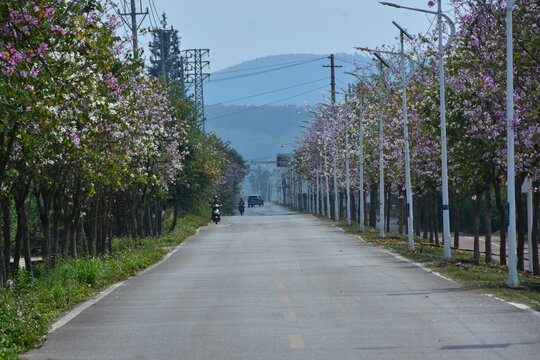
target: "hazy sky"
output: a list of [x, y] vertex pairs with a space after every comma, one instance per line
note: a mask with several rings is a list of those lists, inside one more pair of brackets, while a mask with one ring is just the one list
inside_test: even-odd
[[[393, 19], [412, 34], [425, 32], [429, 29], [434, 16], [381, 5], [375, 0], [136, 0], [138, 9], [141, 1], [143, 8], [148, 8], [153, 19], [165, 12], [168, 18], [168, 23], [180, 31], [182, 48], [210, 48], [210, 73], [245, 61], [270, 55], [297, 53], [325, 54], [343, 52], [354, 53], [354, 46], [376, 47], [385, 44], [397, 44], [398, 29], [391, 24]], [[387, 0], [406, 6], [428, 9], [426, 0]], [[443, 12], [451, 9], [447, 1], [443, 1]], [[154, 23], [147, 18], [142, 25], [147, 27]], [[147, 47], [148, 39], [141, 39], [141, 46]]]

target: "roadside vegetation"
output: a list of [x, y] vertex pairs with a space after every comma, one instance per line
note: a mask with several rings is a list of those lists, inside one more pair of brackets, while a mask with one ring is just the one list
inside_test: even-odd
[[18, 354], [36, 346], [44, 340], [52, 320], [62, 312], [71, 308], [76, 304], [83, 301], [96, 292], [111, 284], [124, 280], [134, 275], [139, 271], [158, 261], [174, 246], [178, 245], [189, 236], [194, 234], [197, 228], [208, 223], [208, 217], [188, 215], [179, 219], [173, 232], [154, 238], [133, 239], [129, 238], [113, 239], [113, 252], [102, 257], [90, 256], [60, 260], [54, 268], [46, 268], [42, 262], [34, 266], [32, 274], [21, 269], [9, 280], [7, 286], [0, 289], [0, 359], [17, 359]]
[[[401, 51], [398, 43], [381, 45], [379, 54], [387, 66], [376, 60], [365, 65], [359, 64], [355, 72], [358, 76], [344, 100], [321, 102], [312, 108], [312, 119], [296, 144], [293, 161], [287, 176], [292, 191], [298, 192], [297, 179], [314, 194], [319, 191], [323, 205], [329, 197], [332, 204], [349, 190], [353, 201], [363, 192], [370, 226], [375, 227], [376, 215], [388, 224], [392, 206], [399, 210], [397, 218], [406, 219], [406, 213], [410, 210], [415, 234], [439, 243], [439, 233], [446, 224], [455, 235], [451, 246], [459, 248], [459, 233], [475, 234], [475, 249], [479, 249], [480, 234], [485, 235], [486, 253], [483, 259], [477, 250], [474, 255], [475, 260], [489, 262], [497, 258], [502, 265], [506, 264], [508, 239], [506, 229], [511, 216], [515, 217], [517, 270], [525, 271], [527, 239], [535, 275], [540, 275], [538, 236], [540, 220], [540, 132], [539, 119], [540, 109], [538, 80], [540, 75], [539, 1], [518, 0], [513, 7], [513, 38], [514, 96], [512, 128], [515, 134], [513, 161], [508, 161], [507, 138], [507, 81], [506, 77], [507, 49], [506, 5], [510, 2], [499, 0], [453, 0], [447, 10], [456, 25], [456, 32], [441, 64], [437, 55], [438, 31], [417, 34], [404, 42], [404, 51], [412, 60], [401, 64], [400, 57], [389, 55]], [[439, 64], [445, 66], [445, 133], [441, 127]], [[491, 237], [498, 230], [500, 235], [500, 252], [493, 252]], [[443, 200], [443, 168], [448, 176], [448, 198]], [[513, 167], [515, 194], [507, 195], [511, 189], [508, 169]], [[409, 77], [405, 89], [401, 85], [402, 69]], [[333, 219], [346, 216], [337, 204], [338, 216], [331, 210]], [[376, 213], [378, 203], [384, 203], [385, 214]], [[508, 203], [515, 204], [515, 215], [509, 213]], [[447, 159], [447, 167], [442, 162], [444, 152]], [[437, 1], [429, 1], [427, 6], [434, 6]], [[450, 39], [444, 35], [445, 44]]]
[[424, 265], [431, 270], [453, 280], [466, 290], [483, 294], [488, 294], [506, 301], [523, 304], [540, 312], [540, 277], [527, 273], [521, 272], [518, 276], [520, 283], [519, 287], [511, 288], [505, 285], [508, 276], [507, 267], [496, 261], [486, 263], [481, 255], [481, 261], [475, 260], [473, 252], [462, 250], [453, 249], [451, 260], [447, 261], [443, 260], [443, 249], [442, 245], [426, 242], [421, 238], [415, 237], [415, 252], [408, 251], [408, 239], [406, 234], [389, 233], [385, 238], [381, 238], [379, 229], [371, 227], [365, 227], [365, 232], [359, 232], [359, 224], [347, 225], [345, 221], [340, 221], [337, 226], [347, 233], [356, 235], [365, 241], [387, 249], [406, 258]]

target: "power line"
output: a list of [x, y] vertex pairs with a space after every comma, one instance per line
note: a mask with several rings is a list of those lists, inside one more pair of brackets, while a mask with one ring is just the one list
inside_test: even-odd
[[[263, 68], [267, 68], [272, 67], [298, 63], [298, 61], [290, 61], [292, 62], [287, 62], [269, 65], [265, 65], [247, 68], [240, 69], [236, 70], [223, 71], [219, 71], [212, 73], [212, 77], [222, 75], [220, 74], [234, 73], [246, 71], [251, 70], [255, 70]], [[324, 59], [322, 58], [314, 58], [310, 60], [316, 61], [314, 60]]]
[[214, 83], [219, 82], [237, 79], [240, 78], [258, 75], [261, 74], [270, 72], [301, 65], [309, 63], [320, 60], [325, 59], [325, 57], [320, 57], [322, 58], [318, 58], [285, 66], [283, 66], [267, 70], [256, 72], [241, 75], [228, 77], [209, 81]]
[[350, 63], [348, 64], [357, 65], [352, 61], [346, 60], [341, 58], [335, 57], [335, 60], [337, 60], [341, 62]]
[[318, 87], [314, 89], [291, 96], [281, 99], [265, 104], [257, 106], [227, 114], [225, 114], [208, 119], [206, 120], [208, 121], [213, 120], [224, 117], [228, 117], [236, 114], [255, 110], [265, 106], [271, 105], [277, 103], [297, 97], [311, 92], [325, 88], [326, 88], [326, 84], [325, 86]]
[[159, 22], [157, 19], [159, 19], [159, 13], [156, 8], [154, 0], [149, 0], [149, 1], [151, 12], [153, 8], [153, 13], [155, 13], [155, 17], [154, 21], [156, 22], [156, 27], [158, 26]]
[[218, 102], [218, 104], [228, 103], [237, 101], [251, 98], [264, 95], [281, 91], [293, 88], [311, 84], [321, 81], [326, 80], [326, 78], [321, 78], [321, 79], [289, 86], [287, 87], [282, 88], [269, 91], [256, 94], [239, 98], [231, 100], [223, 101]]

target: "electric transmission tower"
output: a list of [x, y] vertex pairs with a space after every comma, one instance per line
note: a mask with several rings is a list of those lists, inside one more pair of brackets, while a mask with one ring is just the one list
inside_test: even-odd
[[204, 101], [203, 84], [204, 80], [209, 78], [210, 74], [203, 71], [209, 67], [210, 62], [203, 59], [209, 56], [209, 49], [189, 49], [182, 51], [183, 57], [184, 83], [188, 90], [193, 84], [193, 92], [196, 109], [203, 119], [203, 132], [205, 132], [204, 115]]

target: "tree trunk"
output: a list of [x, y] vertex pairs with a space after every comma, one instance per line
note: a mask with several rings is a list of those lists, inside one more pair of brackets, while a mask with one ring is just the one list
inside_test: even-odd
[[31, 256], [31, 252], [29, 234], [28, 218], [27, 214], [26, 209], [23, 201], [22, 212], [22, 219], [23, 225], [22, 229], [23, 231], [22, 235], [23, 247], [23, 252], [25, 263], [25, 268], [27, 272], [33, 276], [33, 270]]
[[161, 236], [162, 232], [162, 226], [163, 216], [162, 207], [162, 203], [161, 199], [159, 199], [157, 200], [156, 209], [156, 217], [157, 231], [157, 235]]
[[[5, 266], [5, 260], [3, 248], [4, 248], [3, 243], [3, 237], [0, 232], [0, 288], [4, 287], [5, 284], [8, 279], [8, 275]], [[0, 207], [0, 213], [2, 212]]]
[[428, 239], [428, 228], [429, 220], [428, 222], [429, 216], [429, 209], [426, 203], [427, 201], [428, 194], [426, 193], [422, 198], [422, 202], [423, 216], [422, 220], [423, 224], [423, 239]]
[[439, 221], [438, 212], [438, 195], [435, 191], [432, 195], [433, 205], [433, 224], [434, 224], [433, 228], [435, 239], [435, 241], [436, 245], [440, 245], [439, 236], [439, 226], [438, 219]]
[[420, 217], [421, 213], [419, 196], [415, 193], [413, 196], [413, 215], [414, 215], [413, 219], [414, 225], [413, 223], [414, 228], [414, 232], [415, 236], [419, 237], [420, 235], [420, 222], [421, 224]]
[[[363, 198], [364, 204], [364, 217], [363, 222], [364, 220], [364, 226], [368, 226], [368, 215], [367, 198], [365, 191], [364, 194]], [[364, 189], [359, 190], [362, 191], [364, 191]]]
[[372, 188], [370, 195], [370, 199], [369, 220], [369, 226], [374, 228], [378, 225], [376, 225], [376, 220], [377, 200], [377, 189], [374, 185]]
[[[539, 228], [539, 215], [540, 207], [539, 209], [540, 197], [540, 191], [535, 191], [533, 195], [533, 217], [531, 241], [532, 241], [532, 259], [529, 259], [529, 261], [533, 261], [533, 274], [537, 276], [540, 275], [539, 262], [538, 234]], [[538, 189], [540, 186], [540, 182], [537, 181], [534, 188]]]
[[455, 192], [452, 192], [452, 198], [453, 206], [451, 207], [452, 215], [452, 223], [454, 231], [454, 248], [458, 249], [459, 247], [459, 235], [460, 231], [459, 214], [459, 203], [457, 195]]
[[391, 204], [391, 199], [390, 184], [387, 184], [387, 188], [385, 191], [387, 195], [386, 204], [386, 232], [389, 233], [390, 233], [390, 224]]
[[399, 219], [398, 223], [399, 227], [398, 230], [399, 234], [403, 234], [403, 220], [404, 208], [403, 210], [404, 205], [404, 201], [403, 197], [400, 197], [399, 202]]
[[87, 219], [88, 234], [87, 238], [88, 246], [88, 254], [93, 255], [97, 253], [96, 249], [97, 247], [97, 240], [96, 242], [97, 234], [97, 222], [99, 202], [97, 198], [93, 201], [92, 201], [89, 213], [89, 217]]
[[25, 265], [27, 271], [32, 272], [32, 266], [30, 253], [30, 249], [27, 217], [25, 205], [25, 201], [28, 195], [28, 191], [29, 185], [21, 179], [13, 191], [15, 202], [15, 206], [17, 217], [17, 226], [15, 250], [14, 260], [14, 264], [17, 270], [19, 268], [19, 264], [21, 253], [21, 248], [22, 248]]
[[104, 253], [103, 239], [104, 235], [103, 224], [104, 220], [102, 215], [98, 213], [96, 221], [97, 221], [96, 228], [96, 254], [99, 255], [103, 255]]
[[492, 259], [491, 232], [492, 232], [491, 225], [492, 208], [491, 187], [489, 186], [485, 193], [485, 204], [486, 202], [485, 211], [485, 216], [484, 220], [485, 224], [485, 262], [490, 263]]
[[517, 266], [518, 270], [524, 271], [524, 251], [526, 228], [526, 221], [525, 204], [523, 201], [523, 195], [521, 192], [521, 188], [524, 181], [526, 177], [524, 174], [519, 174], [516, 179], [515, 190], [516, 205], [517, 223], [516, 222], [517, 230], [517, 259], [518, 257]]
[[46, 267], [51, 267], [51, 236], [50, 215], [52, 199], [52, 191], [41, 189], [37, 189], [34, 193], [36, 200], [37, 206], [42, 228], [43, 235], [42, 240], [42, 256], [43, 262]]
[[112, 243], [112, 237], [113, 239], [112, 232], [112, 228], [110, 219], [107, 216], [106, 221], [106, 229], [108, 248], [109, 254], [112, 254], [113, 250]]
[[477, 193], [476, 198], [475, 218], [474, 227], [474, 260], [478, 263], [480, 259], [479, 239], [480, 235], [480, 220], [481, 216], [482, 196], [482, 192], [480, 189]]
[[77, 235], [78, 242], [79, 242], [81, 246], [81, 250], [84, 255], [88, 255], [90, 254], [88, 244], [87, 238], [84, 226], [84, 221], [81, 220], [79, 223]]
[[51, 241], [52, 265], [54, 266], [57, 257], [60, 252], [60, 223], [62, 214], [61, 201], [61, 197], [58, 191], [53, 197], [53, 219], [51, 235]]
[[499, 214], [500, 222], [499, 227], [500, 225], [500, 261], [499, 259], [501, 265], [507, 265], [506, 256], [506, 237], [507, 225], [506, 216], [503, 205], [501, 195], [500, 182], [497, 178], [493, 184], [495, 193], [496, 205]]
[[432, 245], [434, 242], [434, 231], [435, 225], [434, 227], [435, 210], [433, 207], [433, 203], [432, 198], [433, 194], [429, 193], [428, 193], [426, 197], [426, 207], [428, 211], [429, 216], [428, 217], [427, 223], [429, 235], [429, 240]]
[[9, 279], [10, 275], [10, 267], [11, 245], [11, 220], [9, 199], [5, 197], [0, 198], [0, 203], [2, 210], [2, 218], [3, 222], [2, 227], [3, 239], [4, 269], [5, 267], [6, 278]]
[[8, 279], [7, 270], [6, 272], [5, 265], [4, 256], [2, 242], [2, 236], [0, 236], [0, 288], [3, 288], [6, 283]]

